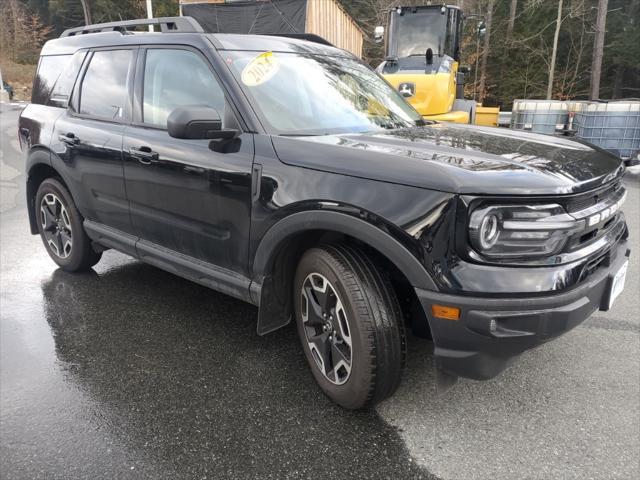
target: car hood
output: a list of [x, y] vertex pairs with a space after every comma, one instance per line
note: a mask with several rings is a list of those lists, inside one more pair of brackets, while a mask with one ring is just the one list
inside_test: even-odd
[[463, 194], [532, 195], [567, 194], [586, 191], [618, 178], [624, 171], [622, 161], [613, 155], [598, 148], [573, 139], [497, 128], [438, 123], [421, 127], [381, 132], [292, 137], [273, 136], [273, 145], [280, 160], [288, 164], [325, 171], [418, 187]]

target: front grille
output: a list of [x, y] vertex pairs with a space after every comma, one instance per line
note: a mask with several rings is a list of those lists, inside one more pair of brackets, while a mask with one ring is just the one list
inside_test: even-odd
[[600, 190], [596, 192], [591, 192], [580, 197], [569, 201], [564, 207], [576, 218], [585, 220], [585, 228], [581, 231], [574, 234], [569, 240], [566, 247], [566, 251], [574, 251], [584, 247], [596, 241], [618, 226], [624, 217], [617, 209], [613, 214], [609, 214], [605, 219], [602, 219], [592, 225], [589, 225], [590, 218], [605, 211], [610, 211], [611, 206], [614, 205], [623, 198], [626, 192], [620, 181], [613, 185]]
[[622, 188], [622, 182], [619, 181], [611, 185], [606, 186], [594, 192], [588, 192], [585, 194], [579, 195], [569, 200], [565, 203], [565, 207], [569, 213], [579, 212], [580, 211], [596, 205], [615, 195]]
[[598, 269], [603, 266], [607, 267], [608, 266], [615, 262], [617, 251], [613, 246], [617, 245], [622, 239], [626, 238], [628, 233], [625, 225], [623, 221], [618, 221], [613, 223], [611, 230], [611, 242], [600, 250], [600, 253], [583, 265], [577, 281], [581, 282], [592, 274]]
[[570, 237], [567, 250], [571, 251], [582, 248], [596, 241], [606, 234], [619, 224], [622, 216], [619, 212], [616, 215], [608, 220], [603, 224], [582, 231]]
[[578, 281], [582, 281], [588, 277], [593, 273], [604, 263], [610, 258], [611, 252], [607, 250], [607, 252], [592, 260], [585, 265], [584, 266], [580, 274]]

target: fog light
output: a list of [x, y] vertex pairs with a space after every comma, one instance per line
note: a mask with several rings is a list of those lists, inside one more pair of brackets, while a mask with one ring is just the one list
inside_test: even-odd
[[433, 304], [431, 310], [432, 310], [432, 314], [435, 318], [439, 318], [449, 320], [460, 320], [460, 309], [456, 307], [446, 306], [435, 304]]

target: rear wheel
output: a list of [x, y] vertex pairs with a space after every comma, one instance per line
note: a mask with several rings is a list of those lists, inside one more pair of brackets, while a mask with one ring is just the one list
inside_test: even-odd
[[85, 233], [82, 223], [82, 218], [76, 207], [68, 190], [57, 179], [49, 178], [42, 182], [37, 190], [35, 205], [39, 233], [50, 257], [65, 271], [79, 271], [89, 269], [101, 259], [101, 253], [95, 252], [91, 245], [91, 241]]
[[397, 298], [388, 280], [365, 253], [353, 247], [345, 245], [329, 245], [311, 249], [304, 254], [298, 266], [294, 283], [294, 298], [298, 330], [307, 359], [313, 374], [324, 393], [341, 406], [352, 410], [373, 405], [393, 394], [400, 383], [406, 352], [404, 326]]

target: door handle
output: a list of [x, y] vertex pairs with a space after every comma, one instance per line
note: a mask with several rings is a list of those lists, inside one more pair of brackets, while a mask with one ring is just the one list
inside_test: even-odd
[[74, 133], [69, 132], [69, 133], [59, 135], [58, 137], [59, 141], [60, 141], [68, 146], [74, 146], [80, 143], [80, 138], [76, 137]]
[[150, 147], [143, 146], [137, 149], [135, 148], [129, 148], [129, 154], [143, 164], [148, 165], [158, 160], [159, 156], [157, 152], [152, 151]]

